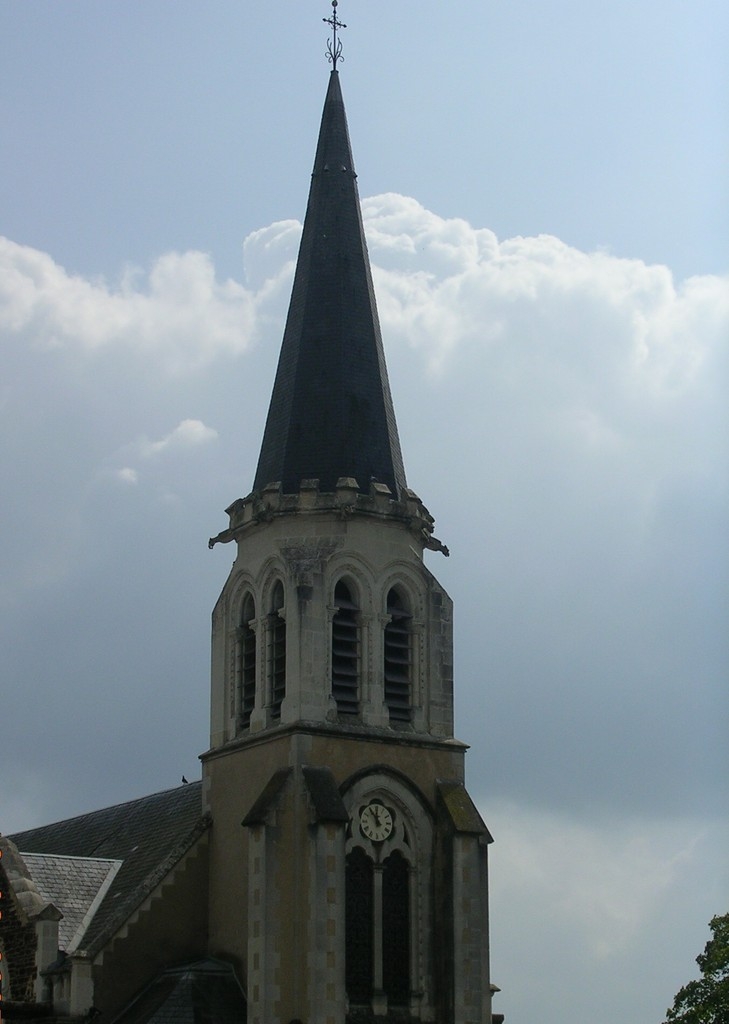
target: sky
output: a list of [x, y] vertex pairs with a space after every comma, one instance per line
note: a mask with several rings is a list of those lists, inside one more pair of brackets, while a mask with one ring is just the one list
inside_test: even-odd
[[[428, 552], [425, 559], [455, 600], [457, 736], [468, 743], [467, 784], [491, 830], [492, 973], [508, 1024], [660, 1024], [678, 988], [696, 974], [711, 915], [729, 910], [728, 498], [727, 345], [729, 339], [728, 10], [720, 0], [466, 4], [342, 0], [344, 59], [340, 69], [408, 482], [430, 509], [451, 558]], [[0, 4], [0, 345], [0, 459], [1, 829], [5, 834], [167, 788], [199, 775], [198, 755], [207, 747], [210, 613], [233, 559], [230, 548], [206, 542], [228, 524], [224, 509], [251, 488], [278, 353], [328, 73], [324, 2], [234, 3], [3, 0]]]

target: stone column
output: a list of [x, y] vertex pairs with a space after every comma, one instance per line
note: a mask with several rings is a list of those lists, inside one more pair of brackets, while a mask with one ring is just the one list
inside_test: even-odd
[[323, 1024], [344, 1024], [346, 996], [345, 985], [345, 825], [328, 822], [315, 825], [315, 838], [309, 849], [313, 860], [311, 873], [308, 954], [308, 976], [310, 984], [310, 1020]]

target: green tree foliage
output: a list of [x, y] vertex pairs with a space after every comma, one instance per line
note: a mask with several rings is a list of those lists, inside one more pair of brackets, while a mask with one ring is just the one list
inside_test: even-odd
[[679, 990], [675, 998], [673, 1007], [667, 1011], [666, 1024], [729, 1024], [729, 913], [721, 916], [715, 916], [709, 924], [714, 937], [708, 941], [703, 952], [695, 959], [701, 970], [701, 979], [690, 982]]

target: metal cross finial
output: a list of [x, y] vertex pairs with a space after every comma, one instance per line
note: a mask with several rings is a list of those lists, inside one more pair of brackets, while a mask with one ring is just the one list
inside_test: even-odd
[[345, 60], [342, 56], [342, 47], [341, 40], [338, 39], [338, 29], [348, 27], [338, 19], [337, 12], [338, 0], [332, 0], [332, 5], [333, 11], [331, 17], [321, 19], [331, 26], [333, 37], [327, 41], [327, 50], [326, 54], [327, 58], [332, 64], [335, 71], [338, 60]]

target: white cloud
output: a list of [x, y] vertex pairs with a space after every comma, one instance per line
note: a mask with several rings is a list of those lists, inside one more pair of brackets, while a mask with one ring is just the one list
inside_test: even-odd
[[[725, 280], [708, 276], [675, 283], [668, 268], [575, 249], [551, 237], [503, 239], [458, 219], [443, 219], [406, 196], [386, 195], [364, 201], [364, 215], [408, 477], [434, 512], [453, 556], [432, 566], [457, 602], [457, 735], [471, 744], [467, 778], [497, 839], [491, 853], [495, 981], [504, 987], [496, 1006], [515, 1024], [530, 1021], [529, 1006], [545, 1006], [548, 1019], [656, 1022], [691, 970], [710, 914], [722, 910], [719, 862], [727, 843], [707, 821], [727, 767], [724, 738], [727, 469], [725, 398], [729, 298]], [[225, 573], [204, 542], [222, 526], [217, 511], [250, 486], [270, 391], [301, 226], [284, 220], [245, 239], [246, 284], [218, 281], [209, 255], [166, 254], [146, 273], [130, 270], [114, 285], [69, 275], [47, 254], [0, 240], [0, 335], [6, 356], [0, 394], [0, 446], [6, 491], [0, 513], [0, 596], [11, 731], [0, 752], [0, 776], [32, 778], [7, 805], [4, 828], [18, 828], [137, 795], [179, 778], [179, 764], [203, 746], [209, 604]], [[121, 695], [140, 738], [132, 771], [124, 742], [93, 753], [100, 704]], [[40, 704], [50, 725], [32, 749], [22, 738], [37, 733]], [[178, 719], [162, 737], [156, 724], [169, 714], [171, 694]], [[107, 773], [88, 773], [83, 766], [101, 757]], [[679, 817], [690, 805], [698, 821]]]
[[146, 458], [158, 455], [170, 450], [181, 450], [198, 447], [217, 439], [218, 435], [216, 430], [205, 425], [202, 421], [195, 419], [184, 419], [171, 432], [159, 440], [153, 442], [143, 438], [139, 443], [140, 454]]
[[390, 194], [366, 200], [363, 205], [371, 255], [376, 268], [378, 302], [384, 323], [411, 347], [425, 349], [431, 369], [447, 373], [446, 360], [471, 349], [492, 349], [508, 358], [512, 371], [529, 361], [531, 371], [521, 381], [538, 385], [537, 371], [542, 371], [546, 389], [554, 386], [554, 369], [558, 367], [568, 384], [571, 376], [591, 377], [591, 389], [639, 387], [660, 392], [686, 389], [707, 356], [707, 346], [717, 344], [729, 320], [729, 289], [726, 281], [716, 277], [691, 278], [676, 288], [669, 268], [611, 256], [603, 252], [583, 253], [550, 236], [497, 240], [491, 231], [475, 229], [462, 220], [445, 220], [424, 209], [415, 200]]
[[[718, 756], [702, 722], [720, 722], [719, 679], [725, 554], [727, 438], [724, 397], [729, 308], [726, 281], [709, 276], [676, 283], [667, 268], [575, 249], [552, 237], [497, 239], [493, 232], [433, 213], [407, 197], [386, 194], [362, 204], [409, 479], [435, 513], [453, 558], [434, 567], [456, 600], [462, 739], [473, 742], [470, 769], [495, 792], [572, 807], [584, 799], [641, 806], [692, 799], [700, 782], [711, 793]], [[38, 630], [30, 599], [43, 605], [50, 625], [58, 605], [45, 597], [56, 586], [76, 595], [75, 619], [85, 621], [88, 581], [100, 564], [99, 589], [115, 578], [117, 599], [133, 588], [127, 550], [145, 551], [144, 570], [164, 589], [168, 565], [153, 563], [168, 549], [151, 543], [150, 525], [174, 514], [176, 531], [217, 533], [216, 510], [250, 487], [280, 340], [301, 225], [285, 220], [253, 233], [245, 241], [247, 285], [217, 281], [211, 257], [198, 253], [164, 255], [147, 274], [130, 270], [115, 287], [69, 275], [45, 253], [0, 241], [0, 336], [7, 354], [0, 404], [0, 449], [6, 469], [1, 528], [14, 541], [0, 550], [3, 606], [28, 617], [28, 648], [17, 653], [18, 694], [34, 682], [25, 676], [28, 659], [61, 665], [46, 636], [81, 638], [78, 630]], [[682, 867], [626, 833], [616, 840], [629, 878], [607, 868], [595, 835], [544, 822], [582, 861], [569, 857], [571, 889], [557, 884], [526, 857], [533, 834], [513, 836], [513, 857], [550, 904], [595, 958], [610, 957], [618, 934], [639, 936], [641, 921]], [[114, 665], [119, 678], [141, 679], [153, 653], [131, 644]], [[172, 647], [191, 599], [164, 592], [155, 604], [165, 609]], [[207, 648], [205, 615], [187, 624]], [[486, 748], [478, 739], [484, 719], [493, 733]], [[196, 750], [198, 721], [189, 721], [190, 747]], [[100, 475], [125, 487], [96, 487]], [[185, 457], [206, 444], [204, 460]], [[93, 543], [102, 531], [116, 545]], [[557, 839], [546, 859], [559, 859]], [[147, 474], [154, 486], [135, 487]], [[595, 940], [596, 919], [606, 926]]]
[[[631, 382], [659, 390], [684, 390], [705, 360], [707, 343], [715, 343], [729, 318], [729, 288], [719, 277], [690, 278], [677, 287], [668, 268], [598, 253], [583, 253], [550, 236], [498, 240], [491, 230], [473, 228], [464, 220], [441, 218], [408, 197], [388, 194], [365, 199], [362, 209], [376, 278], [379, 308], [387, 337], [423, 351], [433, 371], [448, 372], [447, 360], [475, 349], [493, 350], [517, 369], [528, 359], [533, 375], [545, 371], [545, 388], [553, 384], [553, 367], [595, 377], [592, 388], [614, 386], [616, 373], [626, 386]], [[247, 287], [230, 280], [217, 282], [211, 257], [201, 252], [168, 253], [157, 259], [147, 275], [129, 268], [115, 287], [68, 274], [46, 254], [0, 237], [0, 330], [44, 351], [57, 346], [96, 352], [111, 347], [128, 351], [140, 359], [161, 361], [170, 370], [191, 370], [219, 357], [244, 352], [283, 313], [302, 226], [297, 221], [281, 221], [249, 234], [244, 243]]]
[[[140, 469], [131, 464], [135, 459], [148, 463], [157, 461], [161, 458], [176, 453], [184, 454], [200, 448], [218, 439], [218, 432], [198, 419], [188, 418], [183, 420], [171, 431], [157, 440], [151, 440], [145, 436], [139, 437], [135, 442], [121, 446], [113, 457], [106, 459], [104, 467], [97, 476], [101, 480], [113, 480], [125, 486], [136, 486], [140, 481]], [[175, 503], [180, 497], [173, 491], [157, 491], [158, 500]], [[157, 478], [158, 488], [169, 486]], [[113, 468], [114, 463], [124, 462], [119, 468]]]
[[459, 218], [444, 219], [426, 209], [414, 199], [393, 193], [366, 198], [362, 205], [369, 246], [372, 252], [376, 252], [380, 265], [432, 277], [449, 276], [465, 272], [483, 260], [491, 258], [499, 248], [496, 236], [488, 229], [474, 229], [465, 221]]
[[300, 222], [295, 220], [279, 221], [250, 233], [244, 241], [243, 250], [246, 285], [257, 292], [261, 290], [268, 292], [276, 288], [282, 277], [289, 283], [293, 274], [294, 264], [301, 236], [302, 226]]
[[134, 353], [137, 358], [158, 361], [171, 370], [192, 370], [220, 352], [243, 352], [251, 343], [256, 310], [256, 296], [234, 281], [217, 282], [210, 256], [199, 252], [168, 253], [157, 259], [146, 278], [139, 270], [128, 269], [116, 287], [68, 274], [49, 255], [0, 237], [0, 331], [10, 336], [22, 335], [27, 344], [42, 351], [57, 348], [79, 349], [94, 353], [112, 346]]

